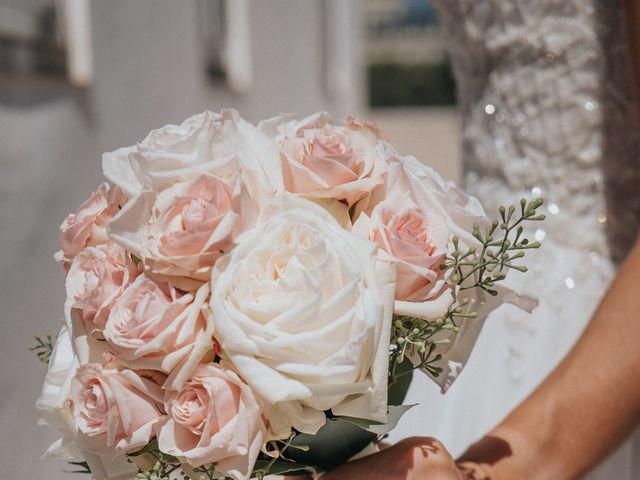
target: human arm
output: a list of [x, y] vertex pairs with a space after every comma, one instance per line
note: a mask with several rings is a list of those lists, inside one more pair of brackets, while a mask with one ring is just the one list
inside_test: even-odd
[[491, 480], [519, 478], [540, 480], [578, 478], [592, 467], [623, 440], [640, 419], [640, 349], [637, 344], [640, 339], [640, 241], [635, 247], [622, 265], [616, 278], [582, 336], [570, 353], [534, 393], [482, 440], [470, 448], [460, 461], [480, 465], [489, 472]]

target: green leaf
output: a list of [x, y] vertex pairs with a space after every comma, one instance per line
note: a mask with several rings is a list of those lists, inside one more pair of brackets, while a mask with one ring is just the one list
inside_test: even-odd
[[51, 335], [47, 335], [46, 337], [35, 336], [34, 339], [37, 343], [28, 349], [31, 351], [35, 351], [38, 359], [44, 363], [49, 363], [54, 347], [54, 342]]
[[383, 435], [388, 433], [396, 427], [401, 417], [410, 409], [417, 404], [413, 404], [411, 405], [392, 405], [388, 406], [388, 417], [386, 423], [375, 422], [371, 420], [361, 419], [350, 417], [337, 417], [354, 424], [363, 429], [377, 435]]
[[[344, 463], [361, 451], [378, 437], [371, 432], [367, 431], [352, 423], [340, 418], [328, 418], [326, 424], [314, 435], [298, 433], [291, 442], [291, 446], [286, 450], [285, 455], [288, 459], [303, 465], [316, 467], [320, 470], [328, 470]], [[309, 451], [305, 451], [295, 448], [300, 445], [307, 446]]]
[[405, 398], [413, 377], [414, 368], [410, 361], [404, 357], [401, 357], [402, 361], [395, 367], [394, 374], [390, 381], [388, 388], [388, 405], [401, 405]]

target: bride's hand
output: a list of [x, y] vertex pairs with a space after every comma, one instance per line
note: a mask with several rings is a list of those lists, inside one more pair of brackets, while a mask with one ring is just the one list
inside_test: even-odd
[[447, 450], [438, 440], [427, 437], [412, 437], [404, 440], [377, 453], [341, 466], [322, 476], [320, 480], [368, 480], [377, 478], [388, 480], [490, 480], [490, 477], [483, 473], [472, 464], [465, 464], [463, 468], [457, 464]]

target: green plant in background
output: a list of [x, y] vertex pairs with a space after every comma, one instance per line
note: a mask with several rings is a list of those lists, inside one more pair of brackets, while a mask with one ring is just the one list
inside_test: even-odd
[[455, 84], [448, 58], [441, 62], [410, 65], [392, 62], [373, 64], [369, 65], [367, 73], [369, 100], [369, 106], [374, 107], [421, 106], [448, 106], [456, 104], [455, 91]]

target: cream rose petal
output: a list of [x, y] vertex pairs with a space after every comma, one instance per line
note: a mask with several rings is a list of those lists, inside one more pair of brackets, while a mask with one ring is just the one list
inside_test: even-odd
[[[313, 433], [325, 423], [323, 410], [340, 406], [356, 397], [367, 397], [365, 401], [352, 403], [351, 411], [359, 411], [357, 416], [382, 421], [386, 418], [386, 374], [389, 346], [388, 334], [391, 320], [395, 269], [377, 259], [376, 245], [343, 229], [328, 212], [312, 202], [287, 195], [278, 197], [264, 208], [257, 227], [241, 236], [236, 248], [215, 266], [213, 277], [212, 309], [216, 326], [216, 336], [235, 367], [256, 391], [273, 406], [272, 413], [278, 416], [275, 423], [281, 424], [284, 416], [301, 431]], [[281, 278], [271, 276], [271, 268], [281, 272]]]
[[180, 125], [168, 125], [153, 131], [137, 145], [103, 154], [103, 171], [106, 177], [119, 186], [131, 197], [137, 197], [145, 191], [161, 192], [175, 183], [195, 178], [203, 174], [212, 174], [231, 184], [242, 177], [243, 187], [251, 201], [242, 196], [243, 223], [252, 224], [251, 218], [256, 216], [248, 213], [268, 201], [275, 193], [283, 191], [278, 146], [274, 141], [250, 123], [240, 117], [236, 110], [226, 109], [218, 113], [207, 111], [187, 119]]

